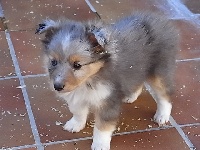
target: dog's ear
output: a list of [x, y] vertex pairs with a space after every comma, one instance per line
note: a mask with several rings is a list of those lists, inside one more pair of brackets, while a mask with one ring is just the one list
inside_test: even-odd
[[56, 32], [57, 32], [60, 25], [60, 23], [58, 20], [57, 22], [52, 20], [45, 20], [43, 23], [39, 24], [37, 28], [36, 29], [35, 35], [36, 34], [40, 34], [45, 33], [45, 37], [42, 41], [46, 47], [48, 44], [49, 44], [52, 38], [52, 37], [55, 33]]
[[59, 21], [55, 21], [48, 19], [49, 20], [44, 20], [43, 23], [39, 24], [37, 28], [36, 29], [35, 35], [36, 34], [41, 34], [46, 32], [50, 30], [52, 30], [52, 31], [57, 28], [59, 27], [60, 23]]
[[100, 45], [97, 40], [94, 34], [95, 33], [89, 32], [87, 32], [86, 35], [88, 40], [92, 47], [96, 47], [96, 46]]
[[104, 47], [101, 45], [99, 43], [95, 36], [95, 34], [91, 32], [87, 32], [86, 35], [89, 42], [92, 48], [92, 52], [96, 54], [104, 53], [105, 51]]

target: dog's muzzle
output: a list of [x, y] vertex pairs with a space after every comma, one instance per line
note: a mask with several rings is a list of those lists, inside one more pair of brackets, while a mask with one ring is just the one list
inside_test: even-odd
[[60, 83], [55, 83], [54, 85], [54, 89], [58, 91], [62, 91], [64, 89], [65, 85]]

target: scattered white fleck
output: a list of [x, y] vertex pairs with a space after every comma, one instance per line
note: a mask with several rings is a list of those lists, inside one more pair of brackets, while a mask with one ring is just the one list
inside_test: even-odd
[[55, 108], [51, 107], [52, 110], [56, 112], [60, 111], [59, 110]]
[[6, 112], [10, 115], [12, 113], [9, 111]]
[[120, 127], [118, 127], [117, 129], [118, 133], [120, 131]]
[[134, 108], [136, 109], [140, 108], [136, 106]]
[[64, 124], [62, 122], [58, 121], [57, 120], [55, 124], [58, 125], [58, 126]]
[[99, 1], [97, 1], [95, 2], [99, 4]]
[[26, 113], [22, 114], [19, 114], [20, 117], [25, 117]]
[[10, 76], [14, 73], [9, 73], [8, 76]]
[[193, 119], [197, 121], [199, 119], [193, 116], [191, 116]]

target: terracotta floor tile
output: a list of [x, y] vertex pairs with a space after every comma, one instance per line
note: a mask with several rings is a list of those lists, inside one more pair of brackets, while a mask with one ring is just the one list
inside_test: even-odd
[[11, 39], [15, 50], [16, 55], [18, 59], [18, 60], [22, 75], [37, 74], [41, 74], [46, 72], [44, 72], [42, 56], [41, 41], [39, 40], [40, 36], [34, 34], [34, 32], [30, 31], [24, 31], [18, 32], [12, 31], [14, 32], [10, 32]]
[[190, 127], [184, 127], [183, 130], [185, 133], [189, 138], [193, 144], [196, 149], [196, 150], [200, 149], [200, 141], [199, 143], [200, 139], [200, 126], [192, 126]]
[[[142, 10], [150, 10], [154, 11], [158, 10], [154, 4], [155, 4], [155, 1], [137, 0], [108, 0], [110, 1], [104, 0], [100, 0], [98, 1], [94, 0], [90, 0], [91, 3], [99, 14], [103, 20], [113, 23], [114, 21], [115, 20], [127, 15], [130, 15], [133, 11]], [[156, 2], [160, 3], [161, 0], [157, 0]]]
[[172, 114], [174, 118], [179, 124], [196, 123], [200, 121], [200, 110], [199, 112], [200, 104], [199, 98], [200, 96], [200, 70], [199, 61], [192, 61], [190, 62], [182, 62], [178, 63], [176, 72], [176, 76], [175, 80], [176, 90], [173, 97], [173, 101], [174, 105], [173, 109]]
[[[150, 10], [154, 12], [158, 12], [164, 14], [170, 18], [174, 18], [187, 17], [187, 15], [194, 13], [199, 13], [199, 2], [196, 0], [192, 0], [192, 2], [188, 0], [184, 1], [176, 1], [156, 0], [148, 0], [150, 1], [142, 0], [122, 0], [124, 1], [116, 0], [108, 0], [110, 1], [102, 0], [97, 1], [95, 0], [90, 0], [91, 3], [102, 18], [104, 20], [109, 21], [107, 22], [112, 22], [117, 19], [123, 17], [121, 16], [130, 15], [132, 12], [137, 11], [148, 11]], [[187, 6], [193, 11], [191, 12], [187, 9]], [[186, 7], [184, 7], [184, 4], [186, 4]]]
[[184, 0], [184, 4], [189, 8], [189, 10], [193, 12], [194, 13], [198, 13], [196, 14], [200, 13], [200, 4], [198, 0]]
[[0, 51], [0, 69], [1, 67], [0, 72], [0, 77], [4, 77], [17, 75], [15, 73], [15, 71], [12, 60], [10, 54], [10, 50], [9, 50], [5, 35], [5, 33], [4, 32], [0, 32], [0, 46], [1, 44]]
[[117, 127], [117, 131], [115, 132], [125, 132], [129, 131], [142, 130], [154, 127], [155, 128], [159, 127], [158, 126], [157, 124], [152, 121], [152, 119], [156, 111], [156, 104], [152, 97], [151, 96], [148, 91], [144, 90], [143, 91], [143, 92], [135, 102], [131, 104], [123, 104], [121, 116], [120, 114], [120, 120]]
[[[139, 133], [126, 135], [119, 136], [115, 136], [112, 138], [111, 145], [111, 149], [114, 150], [123, 150], [121, 149], [131, 150], [135, 149], [142, 150], [155, 150], [164, 149], [175, 150], [182, 149], [189, 150], [189, 149], [178, 133], [175, 129], [167, 129], [165, 130], [155, 131]], [[92, 140], [86, 140], [88, 141], [83, 141], [68, 143], [61, 144], [48, 146], [44, 149], [47, 150], [58, 150], [56, 149], [62, 150], [66, 149], [89, 150], [92, 142]]]
[[178, 52], [177, 59], [189, 59], [196, 58], [200, 57], [200, 45], [199, 41], [200, 37], [200, 31], [197, 24], [192, 23], [188, 20], [189, 21], [183, 20], [177, 20], [173, 22], [175, 23], [175, 24], [180, 31], [180, 51]]
[[8, 80], [4, 80], [0, 81], [0, 109], [1, 113], [0, 118], [0, 148], [5, 147], [10, 147], [23, 145], [30, 144], [34, 144], [34, 141], [30, 126], [29, 121], [28, 115], [26, 110], [23, 98], [21, 91], [21, 89], [17, 88], [15, 88], [19, 86], [19, 81], [15, 79], [12, 79]]
[[1, 2], [5, 17], [6, 18], [8, 22], [7, 24], [9, 29], [12, 30], [23, 30], [32, 29], [44, 19], [48, 18], [55, 19], [61, 18], [62, 16], [70, 19], [81, 20], [85, 20], [87, 19], [96, 17], [96, 15], [92, 12], [84, 0], [77, 0], [73, 1], [69, 0], [57, 0], [51, 1], [47, 0], [27, 1], [21, 0], [15, 1], [17, 0], [12, 0], [6, 1], [8, 0], [2, 0]]

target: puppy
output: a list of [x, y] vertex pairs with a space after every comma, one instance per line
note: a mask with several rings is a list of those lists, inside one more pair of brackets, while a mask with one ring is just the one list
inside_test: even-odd
[[78, 22], [70, 20], [58, 20], [60, 21], [47, 20], [38, 26], [36, 33], [40, 34], [45, 32], [45, 37], [42, 41], [44, 45], [45, 59], [46, 67], [53, 87], [58, 95], [68, 103], [69, 109], [73, 116], [64, 126], [64, 129], [73, 132], [78, 132], [84, 128], [88, 114], [91, 110], [95, 115], [95, 123], [93, 135], [93, 142], [91, 148], [93, 150], [110, 150], [111, 136], [116, 126], [120, 112], [122, 102], [132, 103], [136, 100], [142, 91], [144, 82], [148, 82], [156, 94], [157, 110], [154, 119], [160, 125], [164, 125], [169, 119], [172, 107], [170, 96], [172, 92], [173, 73], [175, 66], [175, 57], [178, 46], [178, 32], [165, 17], [150, 12], [142, 13], [138, 12], [130, 16], [121, 19], [114, 24], [106, 24], [99, 20], [84, 22]]

